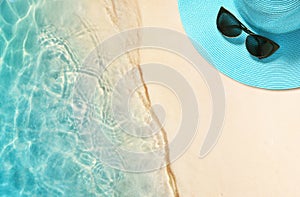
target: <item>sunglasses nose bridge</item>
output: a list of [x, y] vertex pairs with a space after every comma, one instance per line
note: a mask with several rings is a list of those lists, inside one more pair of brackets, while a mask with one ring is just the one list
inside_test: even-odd
[[246, 33], [252, 35], [256, 34], [250, 30], [244, 25], [241, 23], [240, 22], [241, 29]]

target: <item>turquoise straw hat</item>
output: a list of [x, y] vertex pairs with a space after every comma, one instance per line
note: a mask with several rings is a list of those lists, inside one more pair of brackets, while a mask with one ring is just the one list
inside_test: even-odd
[[[199, 53], [221, 72], [231, 78], [237, 81], [250, 86], [275, 90], [296, 88], [300, 87], [300, 0], [179, 0], [178, 3], [181, 19], [186, 32], [193, 42], [195, 42], [195, 46]], [[248, 35], [244, 32], [237, 37], [229, 38], [222, 35], [217, 28], [216, 22], [217, 16], [221, 6], [229, 11], [250, 30], [257, 34], [269, 38], [281, 46], [274, 54], [266, 58], [260, 59], [253, 56], [246, 50], [245, 41]]]

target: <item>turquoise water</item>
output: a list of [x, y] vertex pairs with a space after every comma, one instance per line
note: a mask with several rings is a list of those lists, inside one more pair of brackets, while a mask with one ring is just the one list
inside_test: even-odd
[[[7, 0], [0, 0], [0, 142], [0, 196], [115, 196], [172, 196], [167, 189], [166, 174], [163, 170], [141, 174], [129, 173], [110, 167], [98, 159], [110, 150], [107, 138], [119, 144], [126, 143], [133, 144], [137, 142], [135, 146], [145, 146], [143, 141], [136, 139], [126, 138], [111, 115], [109, 110], [108, 97], [110, 88], [108, 75], [105, 81], [97, 81], [93, 77], [81, 74], [79, 70], [84, 56], [81, 52], [85, 49], [83, 45], [76, 45], [79, 41], [70, 37], [72, 30], [81, 25], [59, 14], [64, 13], [69, 17], [76, 9], [80, 10], [84, 8], [71, 1]], [[110, 159], [114, 161], [114, 154], [108, 154]], [[62, 19], [69, 21], [62, 24]], [[100, 150], [95, 155], [95, 149]], [[80, 31], [75, 31], [80, 35]]]

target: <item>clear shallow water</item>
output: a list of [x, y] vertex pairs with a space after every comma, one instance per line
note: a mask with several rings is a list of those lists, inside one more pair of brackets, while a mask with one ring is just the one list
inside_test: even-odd
[[[111, 1], [83, 1], [79, 3], [69, 0], [62, 1], [14, 0], [0, 0], [0, 140], [0, 196], [150, 196], [173, 196], [168, 184], [168, 176], [165, 169], [147, 173], [130, 173], [110, 167], [104, 160], [110, 160], [120, 162], [111, 151], [110, 142], [124, 146], [131, 150], [148, 150], [158, 145], [157, 139], [142, 139], [130, 136], [122, 131], [117, 121], [113, 118], [109, 104], [113, 88], [112, 84], [119, 78], [131, 67], [128, 57], [121, 58], [108, 71], [101, 80], [94, 76], [81, 72], [83, 59], [103, 37], [113, 32], [115, 27], [109, 20], [110, 10]], [[123, 28], [131, 26], [124, 24], [125, 19], [119, 21]], [[136, 106], [139, 110], [142, 105], [141, 101], [137, 102]], [[128, 24], [135, 22], [126, 16]], [[92, 8], [96, 9], [98, 15], [94, 16]], [[131, 163], [139, 163], [138, 159]]]

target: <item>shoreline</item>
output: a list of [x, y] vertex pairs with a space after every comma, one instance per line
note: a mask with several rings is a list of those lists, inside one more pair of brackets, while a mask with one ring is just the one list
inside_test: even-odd
[[[170, 187], [171, 187], [174, 194], [174, 197], [180, 197], [177, 185], [176, 178], [176, 177], [171, 167], [169, 155], [168, 140], [167, 134], [159, 120], [155, 113], [151, 113], [151, 117], [155, 119], [155, 121], [161, 128], [160, 130], [162, 134], [164, 142], [162, 145], [165, 146], [166, 157], [165, 158], [167, 165], [164, 167], [166, 168], [169, 179], [169, 181]], [[141, 78], [143, 85], [144, 90], [145, 88], [145, 95], [147, 100], [147, 104], [145, 103], [144, 103], [145, 105], [150, 104], [146, 107], [148, 107], [148, 111], [151, 107], [151, 101], [147, 86], [145, 83], [143, 76], [143, 73], [141, 68], [140, 65], [137, 65], [140, 75], [140, 80]], [[167, 145], [164, 145], [165, 144]]]
[[[159, 170], [166, 170], [167, 172], [168, 177], [169, 181], [169, 186], [172, 190], [174, 195], [174, 197], [178, 197], [180, 196], [178, 191], [175, 174], [171, 168], [170, 160], [169, 158], [168, 139], [166, 131], [165, 131], [156, 115], [157, 114], [151, 113], [151, 117], [155, 120], [155, 122], [162, 128], [160, 129], [163, 140], [162, 144], [165, 148], [164, 149], [166, 153], [165, 160], [165, 161], [167, 165]], [[151, 109], [151, 101], [148, 89], [143, 77], [143, 72], [140, 65], [140, 59], [141, 61], [140, 52], [139, 48], [135, 54], [136, 55], [138, 56], [134, 58], [134, 57], [131, 56], [131, 53], [126, 54], [128, 58], [130, 63], [138, 68], [139, 75], [139, 79], [137, 80], [141, 80], [144, 90], [144, 95], [139, 94], [139, 96], [142, 101], [142, 102], [148, 110]], [[135, 5], [137, 13], [136, 14], [138, 17], [138, 27], [142, 27], [143, 21], [141, 15], [140, 5], [138, 0], [133, 0], [133, 5]], [[113, 7], [112, 5], [113, 10], [110, 15], [111, 17], [112, 22], [122, 31], [122, 27], [118, 26], [121, 24], [115, 20], [118, 18], [116, 10], [116, 7], [113, 1], [111, 1], [113, 5]]]

